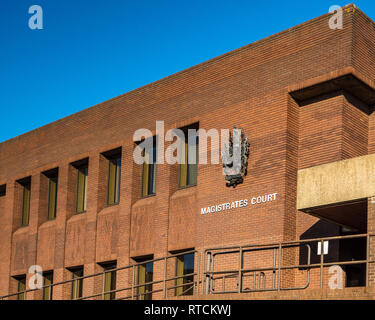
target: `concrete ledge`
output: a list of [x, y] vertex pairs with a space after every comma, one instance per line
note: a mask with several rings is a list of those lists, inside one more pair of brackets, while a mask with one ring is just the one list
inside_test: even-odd
[[297, 209], [300, 210], [338, 203], [367, 198], [371, 197], [375, 195], [375, 154], [374, 154], [359, 157], [304, 169], [298, 171], [297, 188]]

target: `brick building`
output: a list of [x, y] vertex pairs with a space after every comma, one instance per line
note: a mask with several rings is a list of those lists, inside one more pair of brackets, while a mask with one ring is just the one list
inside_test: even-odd
[[[0, 296], [22, 292], [4, 299], [109, 299], [216, 298], [373, 298], [375, 291], [373, 257], [375, 250], [372, 234], [375, 228], [375, 181], [375, 112], [375, 24], [354, 5], [344, 7], [343, 29], [331, 30], [328, 23], [332, 14], [327, 14], [95, 106], [0, 144]], [[235, 125], [242, 128], [250, 143], [247, 176], [236, 188], [226, 186], [221, 164], [176, 165], [162, 164], [137, 165], [133, 160], [133, 133], [140, 128], [148, 128], [155, 134], [155, 122], [164, 120], [166, 131], [173, 128], [232, 129]], [[43, 269], [43, 290], [30, 290], [30, 282], [36, 274], [28, 268], [37, 265]], [[228, 203], [236, 206], [218, 211], [216, 206]]]

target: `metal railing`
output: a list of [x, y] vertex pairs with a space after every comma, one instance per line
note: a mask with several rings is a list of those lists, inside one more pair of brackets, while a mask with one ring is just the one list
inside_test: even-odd
[[[75, 281], [86, 280], [91, 278], [102, 277], [103, 283], [97, 293], [79, 297], [71, 300], [83, 300], [99, 298], [103, 299], [107, 295], [115, 294], [123, 292], [128, 292], [127, 294], [115, 298], [119, 300], [132, 299], [137, 299], [160, 292], [163, 292], [162, 298], [167, 299], [169, 296], [168, 292], [183, 287], [182, 292], [173, 294], [173, 296], [179, 296], [187, 294], [189, 291], [193, 291], [193, 294], [197, 294], [200, 273], [196, 272], [177, 276], [172, 276], [168, 277], [168, 273], [175, 272], [172, 266], [168, 265], [168, 261], [187, 254], [194, 254], [194, 264], [195, 262], [199, 271], [200, 257], [199, 251], [194, 250], [184, 252], [163, 257], [148, 260], [137, 263], [100, 272], [55, 283], [37, 288], [38, 289], [29, 289], [21, 292], [17, 292], [0, 297], [0, 300], [7, 299], [14, 297], [15, 298], [20, 294], [24, 294], [26, 300], [27, 298], [27, 293], [41, 291], [45, 288], [51, 288], [59, 286], [70, 285], [72, 286]], [[139, 266], [151, 263], [156, 263], [160, 261], [163, 265], [163, 277], [162, 279], [138, 283], [137, 273]], [[126, 276], [128, 285], [127, 286], [112, 290], [105, 290], [104, 282], [105, 274], [115, 272], [117, 276], [119, 272], [128, 270]], [[154, 287], [159, 284], [163, 286], [160, 288], [149, 290], [145, 289], [145, 292], [139, 292], [138, 288], [146, 288], [150, 286]], [[182, 279], [183, 284], [170, 284], [171, 282], [175, 282], [180, 279]], [[183, 281], [186, 279], [193, 277], [193, 281]]]
[[[253, 277], [253, 289], [248, 288], [243, 290], [242, 292], [260, 291], [258, 290], [266, 287], [266, 276], [264, 272], [255, 272], [255, 271], [249, 274], [243, 274], [243, 278], [247, 277], [249, 278]], [[238, 277], [237, 272], [234, 272], [229, 274], [230, 275], [225, 274], [222, 276], [214, 277], [211, 279], [214, 283], [218, 280], [221, 280], [222, 292], [214, 292], [217, 293], [230, 293], [225, 290], [226, 286], [226, 280], [231, 279], [236, 279], [237, 281]], [[214, 291], [214, 284], [212, 287], [212, 291]], [[235, 285], [238, 286], [238, 280]], [[238, 291], [236, 291], [231, 292], [234, 293]]]
[[[319, 277], [319, 286], [322, 290], [324, 286], [324, 272], [325, 268], [335, 265], [339, 266], [366, 265], [365, 272], [365, 285], [369, 287], [369, 272], [370, 266], [375, 260], [370, 259], [370, 252], [371, 238], [375, 234], [363, 234], [357, 235], [329, 237], [260, 245], [249, 245], [211, 248], [201, 253], [196, 250], [184, 252], [137, 263], [51, 284], [38, 289], [31, 289], [6, 295], [0, 298], [5, 299], [15, 298], [22, 293], [27, 300], [27, 293], [54, 287], [72, 285], [74, 281], [87, 280], [93, 278], [102, 277], [102, 284], [98, 286], [99, 280], [96, 285], [90, 284], [96, 288], [93, 293], [78, 297], [74, 300], [103, 299], [109, 295], [115, 295], [115, 299], [141, 299], [147, 297], [166, 299], [187, 294], [200, 295], [290, 290], [300, 290], [307, 289], [311, 283], [311, 271], [318, 270]], [[313, 247], [319, 243], [323, 251], [325, 241], [342, 241], [360, 238], [366, 239], [365, 257], [361, 259], [348, 261], [325, 261], [324, 251], [314, 259], [319, 259], [319, 263], [311, 263]], [[170, 261], [186, 254], [194, 254], [194, 272], [176, 276], [176, 265], [167, 264]], [[139, 266], [149, 263], [158, 264], [157, 277], [149, 282], [138, 282], [137, 275]], [[116, 276], [121, 272], [125, 272], [122, 282], [127, 284], [117, 288], [120, 282], [118, 276], [115, 290], [105, 290], [104, 279], [107, 272], [116, 272]], [[294, 269], [304, 273], [303, 285], [284, 285], [288, 278], [292, 278], [296, 275]], [[270, 258], [265, 259], [265, 266], [255, 267], [263, 260], [259, 259], [250, 259], [246, 256], [252, 254], [259, 255], [264, 258], [268, 253]], [[288, 261], [293, 261], [301, 256], [302, 248], [305, 248], [304, 263], [288, 265]], [[219, 260], [220, 257], [227, 258], [228, 254], [232, 259], [222, 259], [224, 263]], [[232, 258], [237, 254], [236, 261]], [[244, 284], [249, 280], [248, 286]], [[216, 266], [221, 270], [215, 270]]]
[[[370, 259], [370, 238], [374, 236], [373, 234], [359, 234], [361, 235], [338, 236], [277, 243], [260, 245], [253, 245], [218, 247], [205, 250], [205, 271], [203, 276], [205, 280], [205, 294], [241, 293], [250, 292], [270, 291], [293, 290], [302, 290], [310, 287], [311, 277], [311, 270], [315, 269], [319, 269], [320, 284], [319, 287], [323, 290], [324, 278], [324, 268], [332, 266], [366, 265], [365, 278], [366, 287], [369, 285], [369, 265], [375, 262], [375, 260]], [[340, 261], [338, 260], [331, 262], [324, 261], [324, 257], [323, 248], [326, 241], [348, 240], [362, 238], [366, 239], [366, 258], [349, 261]], [[244, 268], [244, 256], [246, 253], [259, 252], [263, 252], [272, 251], [272, 267]], [[297, 264], [287, 265], [283, 264], [283, 252], [287, 249], [296, 249], [301, 250], [301, 246], [307, 248], [306, 264]], [[282, 272], [289, 270], [302, 270], [306, 271], [306, 279], [304, 285], [300, 286], [282, 286], [283, 278]], [[215, 271], [215, 264], [217, 257], [221, 256], [237, 254], [238, 266], [236, 269], [232, 268]], [[321, 248], [320, 263], [311, 263], [311, 245], [320, 243]], [[245, 275], [253, 272], [254, 282], [253, 289], [243, 289], [243, 282]], [[237, 277], [237, 282], [231, 289], [227, 289], [223, 279]], [[259, 284], [256, 288], [256, 275], [263, 272], [263, 288]], [[266, 287], [266, 272], [272, 273], [272, 286]], [[221, 290], [216, 290], [216, 284], [218, 280], [222, 281]], [[299, 254], [294, 253], [291, 260], [295, 259]], [[219, 263], [224, 264], [220, 260]]]

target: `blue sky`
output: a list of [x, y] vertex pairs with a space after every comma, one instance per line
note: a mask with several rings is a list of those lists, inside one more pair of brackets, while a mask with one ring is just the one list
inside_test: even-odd
[[[233, 0], [104, 0], [0, 0], [0, 105], [1, 109], [0, 126], [0, 142], [16, 136], [129, 91], [283, 30], [328, 12], [330, 5], [346, 5], [350, 2], [317, 0], [313, 1], [275, 1]], [[31, 5], [40, 5], [43, 10], [43, 30], [31, 30], [28, 26], [29, 15], [28, 10]], [[371, 18], [375, 20], [375, 0], [353, 2]]]

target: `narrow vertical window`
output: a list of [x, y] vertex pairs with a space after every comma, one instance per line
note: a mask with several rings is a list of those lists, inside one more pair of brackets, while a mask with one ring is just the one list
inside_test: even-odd
[[143, 150], [143, 155], [146, 161], [143, 163], [142, 178], [142, 195], [143, 197], [152, 195], [156, 194], [156, 173], [157, 167], [156, 163], [157, 157], [157, 150], [156, 139], [154, 136], [153, 141], [152, 154], [146, 149]]
[[21, 224], [22, 226], [26, 226], [29, 224], [30, 204], [31, 183], [31, 179], [29, 178], [20, 183], [22, 187], [22, 203], [21, 220]]
[[52, 300], [52, 291], [53, 277], [53, 273], [52, 271], [50, 272], [43, 272], [44, 279], [43, 288], [43, 300]]
[[115, 292], [111, 292], [116, 289], [116, 271], [112, 271], [110, 270], [116, 269], [117, 264], [114, 262], [112, 263], [102, 264], [104, 275], [103, 283], [104, 287], [103, 290], [104, 294], [103, 296], [104, 300], [114, 300], [115, 298]]
[[88, 163], [77, 167], [77, 184], [76, 205], [76, 212], [78, 213], [86, 211], [87, 201], [87, 191], [88, 169]]
[[[192, 186], [196, 185], [197, 181], [197, 173], [198, 151], [198, 134], [193, 134], [194, 131], [198, 130], [198, 124], [193, 124], [195, 125], [188, 126], [181, 129], [184, 133], [184, 138], [182, 142], [183, 143], [182, 147], [184, 151], [183, 154], [184, 158], [180, 159], [179, 172], [179, 187], [183, 188], [184, 187]], [[191, 132], [189, 137], [189, 135], [189, 130], [195, 130]]]
[[47, 216], [48, 220], [51, 220], [56, 218], [57, 201], [57, 196], [58, 176], [58, 170], [56, 169], [52, 171], [44, 174], [48, 177], [48, 203]]
[[145, 262], [147, 263], [139, 264], [138, 267], [138, 271], [137, 284], [142, 286], [138, 286], [138, 295], [137, 293], [138, 300], [151, 300], [152, 298], [152, 284], [149, 283], [153, 281], [153, 262]]
[[18, 291], [17, 299], [20, 300], [25, 300], [26, 298], [26, 292], [25, 294], [26, 286], [26, 276], [21, 276], [16, 278], [17, 282], [17, 293]]
[[121, 167], [121, 154], [117, 154], [108, 158], [108, 173], [107, 204], [110, 205], [119, 203], [120, 197], [120, 189]]
[[5, 197], [6, 195], [6, 185], [1, 185], [0, 188], [0, 197]]
[[175, 292], [176, 296], [189, 295], [193, 295], [194, 267], [194, 253], [190, 253], [182, 255], [176, 257], [176, 277], [178, 277], [176, 280], [176, 288]]
[[72, 290], [71, 294], [72, 300], [77, 299], [82, 297], [83, 287], [83, 279], [80, 277], [83, 277], [83, 268], [81, 267], [79, 268], [73, 269], [71, 270], [72, 274], [72, 280], [73, 278], [72, 285]]

